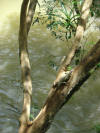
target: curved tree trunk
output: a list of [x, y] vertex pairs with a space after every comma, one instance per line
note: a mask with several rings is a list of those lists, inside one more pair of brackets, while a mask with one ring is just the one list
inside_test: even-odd
[[[19, 53], [21, 68], [21, 74], [22, 82], [24, 90], [24, 95], [23, 108], [22, 113], [20, 119], [20, 124], [19, 133], [24, 133], [26, 129], [27, 123], [29, 122], [30, 110], [31, 103], [32, 89], [31, 72], [30, 72], [31, 70], [29, 58], [27, 44], [27, 40], [28, 34], [32, 21], [32, 20], [34, 13], [37, 1], [37, 0], [33, 1], [35, 0], [30, 0], [30, 3], [29, 2], [29, 0], [23, 0], [21, 8], [20, 21], [19, 38]], [[28, 9], [28, 4], [29, 4], [29, 8]]]

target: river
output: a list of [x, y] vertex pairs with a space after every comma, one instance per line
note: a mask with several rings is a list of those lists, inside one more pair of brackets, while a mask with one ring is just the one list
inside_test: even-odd
[[[0, 133], [17, 133], [19, 124], [18, 119], [20, 115], [22, 106], [22, 95], [23, 93], [20, 80], [20, 67], [18, 53], [18, 40], [19, 18], [19, 13], [21, 4], [20, 0], [14, 1], [16, 0], [0, 0]], [[53, 37], [51, 35], [50, 31], [44, 26], [37, 24], [31, 28], [28, 41], [29, 45], [29, 51], [32, 70], [33, 97], [32, 100], [36, 108], [37, 112], [39, 111], [43, 104], [47, 96], [49, 90], [56, 76], [56, 67], [59, 63], [61, 58], [65, 55], [68, 50], [68, 45], [65, 41], [57, 40]], [[100, 123], [100, 70], [98, 70], [81, 88], [70, 100], [59, 112], [56, 116], [50, 128], [46, 133], [96, 133], [95, 129], [95, 125]], [[87, 32], [91, 32], [90, 41], [96, 41], [100, 36], [100, 31], [92, 29]]]

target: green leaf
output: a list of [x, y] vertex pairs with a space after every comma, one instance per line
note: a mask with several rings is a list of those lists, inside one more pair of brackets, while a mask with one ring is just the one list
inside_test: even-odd
[[69, 14], [69, 16], [72, 16], [73, 12], [74, 12], [72, 8]]
[[60, 1], [60, 3], [64, 13], [67, 13], [67, 11], [65, 7], [64, 2]]
[[30, 118], [31, 120], [34, 119], [34, 115], [32, 114], [30, 114]]
[[100, 133], [100, 124], [96, 125], [95, 126], [96, 133]]
[[52, 19], [52, 16], [50, 15], [49, 14], [48, 19]]
[[49, 15], [57, 17], [62, 19], [65, 20], [65, 18], [60, 15], [52, 13], [49, 14]]
[[68, 71], [72, 70], [72, 66], [68, 66], [67, 69]]
[[83, 0], [80, 0], [79, 3], [81, 6], [83, 1]]
[[95, 66], [98, 68], [100, 68], [100, 63], [99, 63]]

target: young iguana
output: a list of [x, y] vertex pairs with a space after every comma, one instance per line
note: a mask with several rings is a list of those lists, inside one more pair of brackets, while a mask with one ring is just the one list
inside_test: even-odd
[[53, 87], [58, 87], [63, 83], [64, 83], [68, 80], [71, 73], [72, 73], [72, 69], [71, 71], [65, 71], [61, 72], [57, 78], [54, 82]]

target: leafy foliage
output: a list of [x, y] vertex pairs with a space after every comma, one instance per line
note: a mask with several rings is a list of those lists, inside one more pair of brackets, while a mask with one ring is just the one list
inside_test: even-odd
[[[75, 0], [71, 0], [73, 1], [69, 0], [70, 5], [69, 3], [69, 5], [66, 5], [66, 3], [68, 4], [68, 0], [67, 3], [66, 0], [65, 1], [59, 0], [49, 0], [44, 2], [46, 3], [43, 5], [45, 13], [45, 15], [43, 14], [42, 16], [42, 12], [39, 12], [36, 18], [34, 19], [33, 24], [37, 22], [41, 22], [45, 24], [47, 24], [47, 28], [51, 30], [52, 36], [53, 34], [56, 38], [63, 39], [61, 40], [69, 39], [74, 35], [75, 35], [77, 24], [78, 26], [78, 21], [80, 17], [80, 13], [77, 7], [77, 2], [78, 4], [80, 3]], [[79, 13], [76, 12], [77, 9]], [[44, 17], [45, 16], [47, 17]]]
[[91, 16], [93, 16], [100, 17], [100, 1], [98, 0], [94, 0], [91, 8]]
[[[42, 24], [47, 24], [47, 28], [51, 30], [52, 35], [62, 40], [69, 39], [73, 36], [75, 35], [77, 25], [78, 25], [80, 18], [80, 10], [84, 1], [85, 0], [78, 0], [80, 1], [74, 0], [48, 0], [43, 2], [45, 3], [42, 6], [44, 10], [44, 12], [42, 15], [43, 10], [37, 14], [37, 16], [34, 20], [33, 24], [37, 22], [42, 22]], [[98, 0], [94, 0], [91, 8], [91, 16], [96, 16], [96, 17], [100, 16], [100, 1]], [[44, 17], [45, 16], [47, 17]]]
[[[62, 39], [63, 37], [67, 39], [69, 39], [73, 36], [71, 35], [75, 35], [76, 29], [78, 23], [77, 23], [80, 16], [80, 14], [76, 14], [75, 11], [76, 10], [72, 7], [74, 6], [68, 7], [67, 8], [64, 2], [60, 0], [60, 2], [58, 2], [58, 6], [56, 2], [57, 1], [51, 0], [47, 2], [46, 5], [46, 15], [48, 16], [47, 19], [48, 22], [47, 27], [48, 28], [51, 30], [53, 35], [57, 37], [55, 38], [59, 38]], [[72, 6], [74, 4], [72, 0], [72, 4], [71, 2]]]
[[100, 133], [100, 124], [96, 124], [98, 125], [94, 125], [96, 126], [94, 127], [96, 131], [96, 133]]

